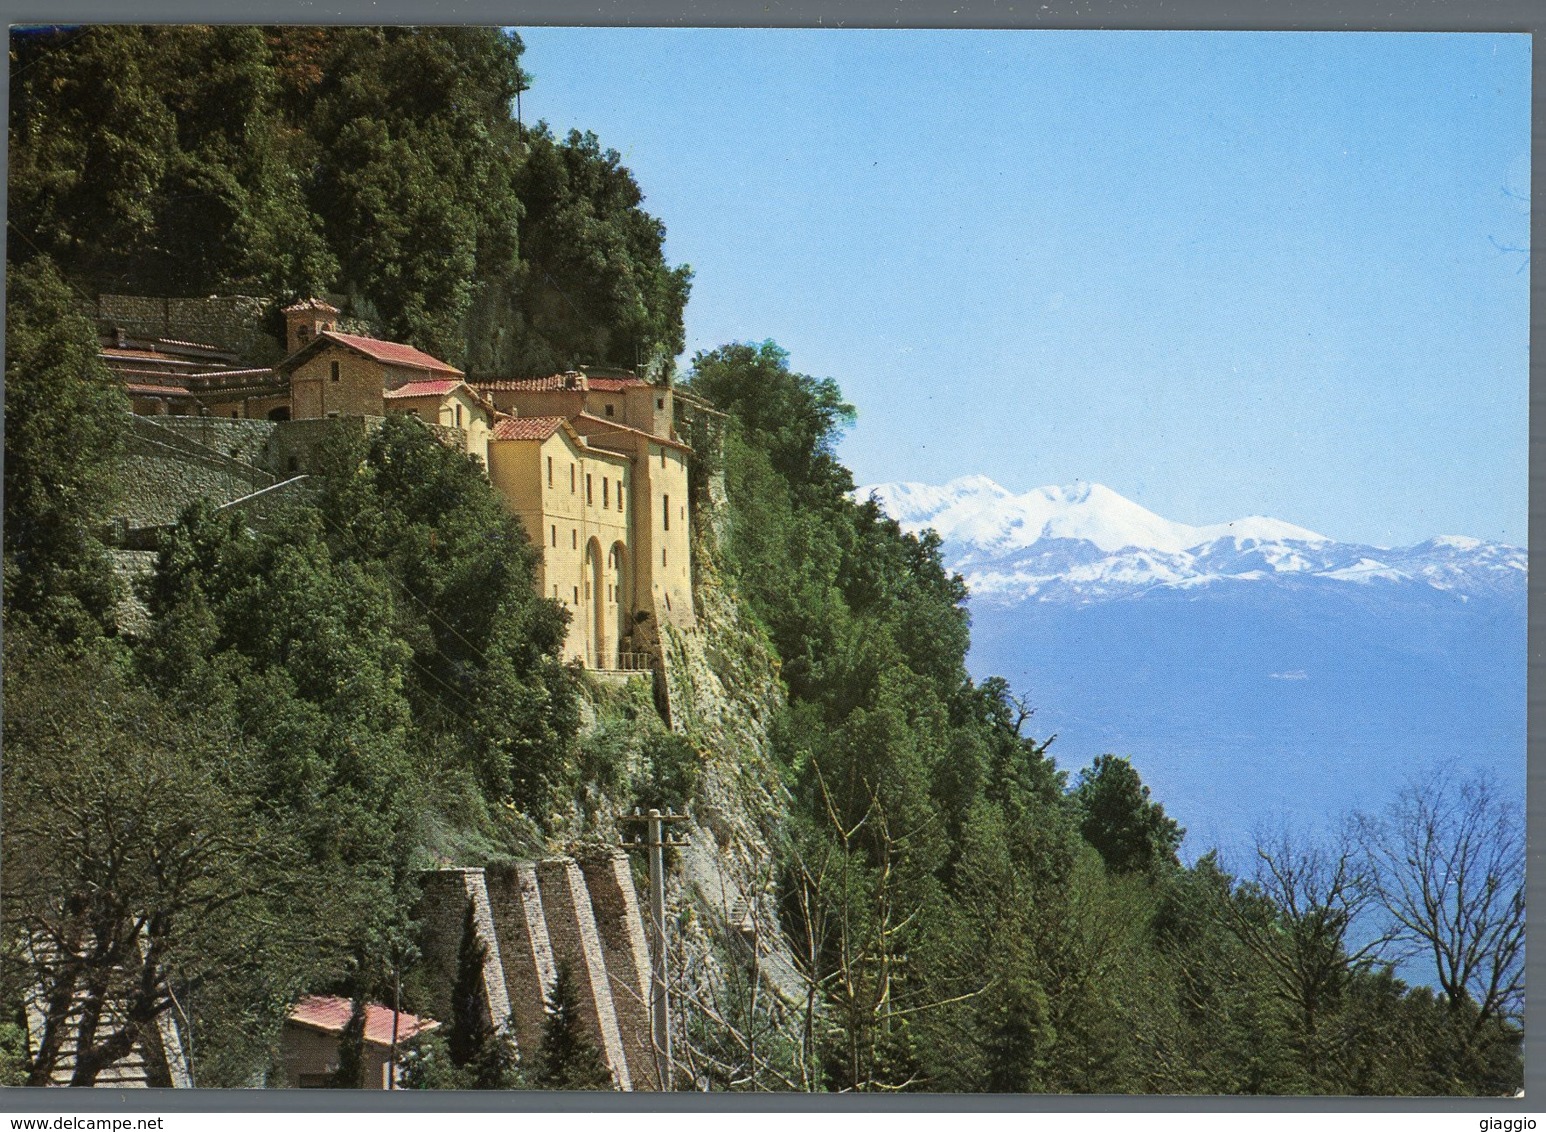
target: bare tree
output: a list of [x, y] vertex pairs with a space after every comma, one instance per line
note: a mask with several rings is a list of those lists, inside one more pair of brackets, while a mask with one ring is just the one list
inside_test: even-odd
[[1284, 827], [1273, 833], [1258, 833], [1254, 848], [1256, 858], [1253, 879], [1232, 892], [1219, 893], [1229, 931], [1260, 961], [1270, 976], [1275, 994], [1293, 1010], [1308, 1070], [1317, 1075], [1321, 1069], [1317, 1037], [1324, 1016], [1336, 1006], [1355, 966], [1375, 955], [1387, 939], [1378, 935], [1353, 948], [1348, 936], [1374, 898], [1356, 845], [1346, 836], [1327, 846]]
[[1474, 1031], [1494, 1019], [1517, 1023], [1522, 1018], [1525, 927], [1525, 841], [1521, 806], [1499, 796], [1491, 781], [1479, 774], [1462, 779], [1446, 768], [1407, 788], [1381, 816], [1359, 815], [1354, 826], [1368, 863], [1370, 891], [1388, 915], [1390, 938], [1405, 946], [1408, 956], [1424, 955], [1432, 962], [1438, 982], [1452, 1010], [1475, 1007]]

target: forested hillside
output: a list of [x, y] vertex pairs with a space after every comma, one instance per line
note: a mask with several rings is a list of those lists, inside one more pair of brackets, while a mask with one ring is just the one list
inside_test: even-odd
[[[137, 1024], [176, 1009], [198, 1039], [197, 1084], [239, 1086], [262, 1077], [286, 1007], [306, 992], [383, 999], [415, 961], [415, 873], [430, 866], [526, 856], [616, 835], [603, 813], [631, 803], [699, 806], [701, 735], [669, 734], [648, 704], [615, 705], [558, 657], [567, 614], [534, 591], [534, 551], [476, 464], [406, 417], [332, 449], [316, 496], [258, 531], [200, 505], [186, 511], [141, 590], [151, 629], [131, 638], [117, 630], [122, 588], [101, 533], [113, 510], [127, 402], [101, 364], [81, 299], [108, 288], [154, 294], [348, 295], [351, 318], [482, 373], [537, 373], [578, 362], [649, 365], [678, 355], [690, 272], [663, 262], [663, 232], [619, 158], [587, 134], [560, 139], [513, 121], [509, 101], [527, 81], [516, 36], [480, 29], [87, 28], [13, 36], [11, 238], [8, 243], [4, 553], [4, 845], [0, 1081], [41, 1082], [48, 1050], [24, 1049], [19, 1012], [29, 987], [123, 1001]], [[1122, 756], [1061, 769], [1030, 705], [1002, 680], [970, 680], [964, 582], [943, 570], [936, 537], [908, 535], [874, 503], [857, 503], [834, 445], [854, 413], [835, 381], [797, 374], [778, 346], [734, 344], [695, 357], [681, 384], [728, 416], [694, 463], [697, 547], [720, 556], [711, 572], [782, 667], [767, 730], [781, 787], [771, 901], [800, 985], [749, 996], [748, 1016], [694, 1019], [742, 1035], [689, 1087], [860, 1090], [1275, 1093], [1508, 1093], [1521, 1083], [1522, 849], [1508, 808], [1477, 782], [1433, 783], [1326, 843], [1290, 833], [1263, 840], [1250, 876], [1232, 877], [1212, 855], [1180, 866], [1181, 831]], [[410, 1079], [423, 1086], [583, 1085], [597, 1080], [555, 1001], [550, 1040], [517, 1067], [455, 1019]], [[115, 1031], [81, 1029], [79, 1084], [124, 1052]], [[731, 950], [718, 979], [760, 979], [756, 958]], [[1415, 954], [1433, 985], [1406, 986], [1392, 965]]]

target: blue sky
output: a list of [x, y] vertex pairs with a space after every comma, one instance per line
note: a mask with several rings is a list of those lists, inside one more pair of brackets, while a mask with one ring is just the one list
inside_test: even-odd
[[696, 270], [687, 322], [689, 354], [733, 340], [776, 339], [800, 371], [837, 380], [860, 416], [839, 450], [860, 483], [985, 473], [1011, 489], [1095, 479], [1170, 519], [1199, 524], [1264, 513], [1340, 538], [1397, 546], [1452, 532], [1524, 545], [1527, 509], [1528, 271], [1529, 118], [1529, 37], [1520, 35], [600, 29], [520, 28], [533, 85], [522, 100], [525, 120], [593, 130], [636, 172], [651, 211], [668, 226], [667, 258]]

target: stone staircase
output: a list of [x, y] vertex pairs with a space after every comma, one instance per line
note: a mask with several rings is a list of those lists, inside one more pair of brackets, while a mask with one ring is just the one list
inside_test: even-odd
[[[157, 1018], [153, 1032], [136, 1040], [126, 1056], [103, 1068], [96, 1077], [93, 1087], [108, 1088], [193, 1087], [179, 1027], [170, 1011], [163, 1011]], [[66, 1019], [61, 1049], [48, 1081], [49, 1086], [69, 1086], [76, 1069], [79, 1025], [85, 1006], [85, 992], [83, 988], [75, 996]], [[46, 1021], [45, 988], [35, 986], [27, 995], [24, 1002], [29, 1054], [40, 1046]], [[98, 1024], [98, 1034], [109, 1035], [124, 1026], [124, 1003], [116, 998], [108, 998]], [[39, 941], [32, 948], [34, 965], [46, 971], [56, 954], [50, 946]]]

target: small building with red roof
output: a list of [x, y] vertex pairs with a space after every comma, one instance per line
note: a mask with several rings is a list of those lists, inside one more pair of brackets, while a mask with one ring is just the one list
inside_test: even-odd
[[[354, 1005], [348, 998], [313, 994], [292, 1006], [281, 1032], [280, 1045], [282, 1083], [288, 1087], [329, 1087], [339, 1064], [339, 1042], [353, 1015]], [[370, 1002], [365, 1008], [362, 1089], [388, 1089], [394, 1087], [393, 1070], [401, 1070], [403, 1049], [412, 1038], [436, 1030], [440, 1022]]]

